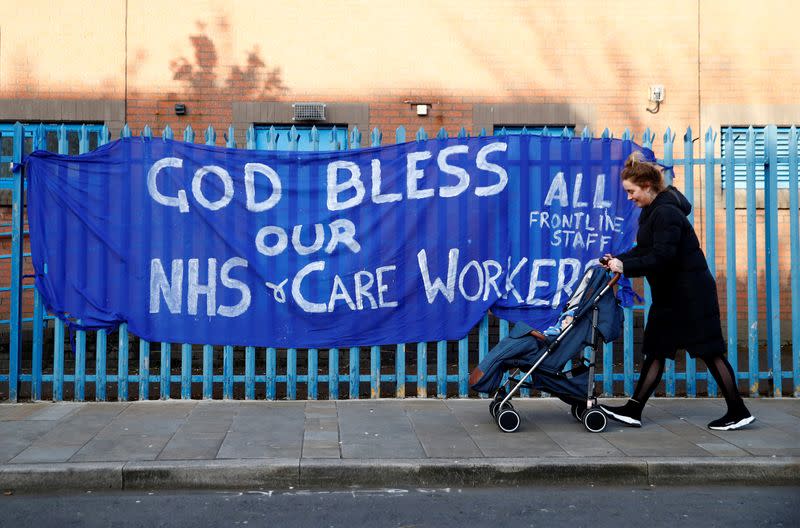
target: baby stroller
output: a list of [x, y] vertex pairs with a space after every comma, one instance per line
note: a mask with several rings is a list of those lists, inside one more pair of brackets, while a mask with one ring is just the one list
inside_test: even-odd
[[[591, 432], [603, 432], [607, 423], [606, 416], [597, 404], [594, 388], [595, 358], [603, 342], [611, 342], [619, 336], [623, 314], [613, 288], [619, 278], [619, 274], [610, 275], [603, 267], [595, 266], [587, 270], [556, 324], [543, 332], [539, 332], [524, 323], [516, 324], [507, 337], [500, 341], [471, 373], [470, 384], [478, 392], [495, 393], [488, 410], [503, 432], [514, 432], [520, 427], [520, 418], [510, 401], [521, 388], [535, 389], [552, 394], [571, 406], [571, 414]], [[565, 371], [565, 367], [571, 359], [576, 366]], [[500, 385], [505, 372], [509, 373], [505, 382]], [[592, 347], [587, 358], [584, 353], [587, 347]]]

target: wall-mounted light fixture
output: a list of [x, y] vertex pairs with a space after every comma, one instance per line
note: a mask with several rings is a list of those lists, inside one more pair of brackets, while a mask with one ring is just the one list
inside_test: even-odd
[[182, 103], [176, 103], [174, 107], [175, 115], [181, 116], [186, 115], [187, 112], [186, 105]]
[[405, 100], [404, 103], [415, 107], [416, 113], [419, 116], [427, 116], [431, 108], [434, 104], [433, 102], [425, 101]]

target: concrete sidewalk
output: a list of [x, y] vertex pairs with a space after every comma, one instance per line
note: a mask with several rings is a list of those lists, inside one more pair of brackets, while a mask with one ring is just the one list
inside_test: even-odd
[[523, 422], [518, 433], [501, 433], [488, 413], [488, 400], [403, 400], [241, 402], [237, 401], [165, 401], [125, 403], [29, 403], [0, 405], [0, 488], [7, 490], [48, 490], [236, 488], [257, 489], [433, 486], [608, 483], [630, 485], [652, 485], [720, 483], [800, 485], [800, 399], [746, 400], [757, 421], [746, 430], [730, 432], [708, 431], [706, 423], [724, 414], [724, 401], [715, 399], [653, 399], [646, 409], [642, 429], [628, 428], [611, 421], [604, 433], [592, 434], [570, 416], [568, 407], [555, 399], [514, 400]]

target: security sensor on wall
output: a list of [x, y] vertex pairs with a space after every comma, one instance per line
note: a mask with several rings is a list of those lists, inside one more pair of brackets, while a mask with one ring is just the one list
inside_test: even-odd
[[649, 101], [655, 103], [655, 108], [646, 108], [647, 111], [653, 114], [657, 113], [659, 111], [661, 102], [663, 102], [665, 95], [665, 90], [663, 85], [651, 85], [649, 88]]
[[417, 104], [416, 107], [416, 112], [418, 116], [426, 116], [428, 113], [428, 105], [426, 104]]
[[664, 85], [651, 85], [649, 88], [649, 101], [660, 103], [664, 100]]

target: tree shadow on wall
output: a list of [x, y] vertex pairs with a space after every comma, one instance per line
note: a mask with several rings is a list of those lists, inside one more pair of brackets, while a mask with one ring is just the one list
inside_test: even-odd
[[[276, 97], [289, 91], [282, 81], [280, 67], [268, 67], [261, 55], [257, 44], [248, 53], [245, 64], [230, 66], [230, 72], [221, 87], [218, 82], [219, 56], [214, 42], [205, 31], [205, 25], [198, 22], [199, 33], [189, 37], [194, 53], [193, 60], [183, 57], [170, 61], [170, 69], [173, 73], [173, 79], [185, 83], [190, 92], [200, 96], [226, 100]], [[227, 22], [223, 20], [219, 25], [225, 32], [229, 31]]]

